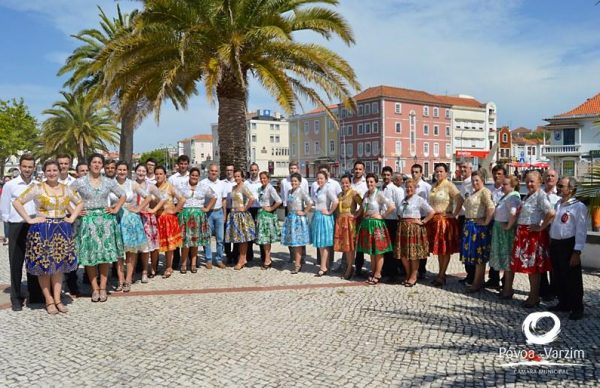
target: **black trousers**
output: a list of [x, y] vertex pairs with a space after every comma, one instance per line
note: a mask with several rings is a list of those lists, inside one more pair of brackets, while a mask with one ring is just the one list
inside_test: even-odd
[[[24, 298], [21, 293], [21, 282], [25, 257], [25, 253], [27, 233], [29, 229], [29, 224], [23, 223], [9, 223], [9, 229], [8, 233], [9, 243], [9, 260], [11, 284], [10, 293], [11, 304], [20, 304]], [[27, 284], [29, 296], [29, 303], [44, 303], [44, 299], [36, 276], [27, 273]]]
[[[394, 251], [390, 252], [386, 252], [383, 256], [384, 260], [381, 276], [394, 277], [399, 275], [399, 267], [402, 267], [401, 260], [394, 258]], [[396, 239], [398, 226], [398, 220], [392, 220], [384, 219], [387, 228], [394, 247], [395, 247], [396, 243]]]
[[[68, 289], [71, 294], [79, 294], [78, 279], [77, 273], [78, 269], [79, 268], [77, 268], [72, 271], [65, 274], [66, 281]], [[85, 278], [85, 273], [84, 276]]]
[[[248, 262], [250, 262], [254, 259], [253, 248], [253, 243], [251, 240], [248, 244], [246, 257]], [[259, 208], [255, 207], [251, 207], [253, 208], [248, 209], [249, 213], [251, 214], [254, 221], [256, 224], [256, 220]], [[264, 247], [260, 244], [260, 258], [262, 263], [264, 263], [265, 257]]]
[[551, 239], [550, 244], [550, 254], [554, 274], [555, 288], [559, 301], [559, 305], [573, 312], [583, 312], [583, 289], [582, 270], [581, 265], [570, 267], [570, 259], [574, 249], [575, 243], [575, 237], [562, 240]]

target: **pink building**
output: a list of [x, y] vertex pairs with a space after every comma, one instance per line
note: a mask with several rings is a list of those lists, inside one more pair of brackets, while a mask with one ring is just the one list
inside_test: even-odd
[[423, 166], [425, 176], [432, 175], [435, 163], [450, 163], [452, 159], [452, 146], [451, 127], [452, 105], [431, 94], [421, 91], [385, 86], [377, 86], [365, 90], [354, 97], [357, 105], [357, 112], [353, 113], [341, 108], [340, 121], [340, 164], [347, 170], [351, 170], [354, 162], [359, 159], [365, 162], [367, 172], [380, 172], [382, 166], [392, 166], [394, 170], [409, 174], [411, 165], [418, 163]]

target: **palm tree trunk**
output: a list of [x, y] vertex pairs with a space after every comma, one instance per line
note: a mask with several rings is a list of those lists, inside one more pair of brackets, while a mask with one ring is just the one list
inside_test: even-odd
[[126, 162], [131, 168], [133, 149], [133, 140], [135, 121], [134, 122], [135, 114], [135, 110], [132, 108], [128, 109], [125, 109], [121, 118], [120, 144], [119, 155], [119, 159]]
[[248, 144], [246, 118], [247, 106], [247, 90], [236, 78], [233, 74], [225, 75], [217, 87], [218, 111], [218, 146], [220, 166], [221, 171], [224, 172], [227, 165], [233, 165], [243, 171], [247, 171], [248, 158]]

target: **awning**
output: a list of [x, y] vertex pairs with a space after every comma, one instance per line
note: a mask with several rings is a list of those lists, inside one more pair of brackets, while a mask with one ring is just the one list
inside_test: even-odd
[[456, 150], [456, 156], [459, 157], [473, 157], [484, 158], [488, 156], [489, 152], [489, 151], [468, 150]]
[[548, 162], [537, 162], [533, 163], [525, 162], [512, 162], [507, 165], [514, 167], [525, 167], [542, 168], [546, 168], [550, 167]]
[[549, 167], [549, 163], [547, 162], [537, 162], [532, 165], [532, 166], [538, 168], [547, 168]]

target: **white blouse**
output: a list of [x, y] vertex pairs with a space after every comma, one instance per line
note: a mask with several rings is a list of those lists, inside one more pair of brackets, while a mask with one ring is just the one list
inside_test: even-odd
[[502, 222], [509, 222], [509, 220], [511, 215], [516, 215], [521, 202], [520, 195], [518, 191], [514, 191], [506, 195], [505, 195], [497, 200], [494, 218], [495, 221]]
[[332, 203], [338, 201], [335, 191], [331, 187], [327, 187], [327, 184], [322, 187], [317, 187], [313, 192], [311, 196], [311, 200], [313, 201], [316, 211], [329, 210]]
[[384, 209], [395, 208], [394, 202], [386, 197], [381, 190], [377, 189], [371, 195], [368, 191], [366, 192], [361, 205], [364, 209], [364, 213], [366, 217], [371, 217], [377, 214], [382, 214], [384, 211]]
[[587, 225], [588, 209], [583, 203], [574, 198], [572, 198], [562, 204], [559, 200], [556, 206], [556, 214], [551, 225], [549, 233], [551, 238], [559, 240], [575, 237], [575, 244], [574, 249], [582, 251], [585, 245], [587, 236]]
[[418, 195], [414, 194], [409, 198], [404, 198], [398, 210], [398, 214], [399, 218], [403, 219], [404, 218], [419, 219], [426, 216], [434, 210], [425, 199]]
[[271, 184], [267, 184], [266, 187], [259, 187], [257, 191], [258, 198], [258, 202], [261, 207], [269, 207], [277, 203], [281, 203], [282, 201], [280, 197], [274, 188]]
[[518, 225], [539, 225], [542, 221], [546, 214], [552, 210], [552, 206], [545, 192], [539, 190], [533, 194], [527, 196], [522, 202], [520, 208], [518, 220]]
[[290, 191], [288, 194], [287, 201], [288, 212], [293, 213], [299, 211], [303, 211], [309, 204], [312, 205], [312, 200], [306, 192], [300, 188], [299, 188], [294, 191]]
[[199, 183], [193, 188], [189, 183], [181, 184], [177, 187], [182, 196], [186, 199], [184, 206], [184, 208], [200, 208], [204, 207], [205, 202], [210, 201], [211, 199], [216, 197], [216, 195], [212, 188], [207, 185]]

